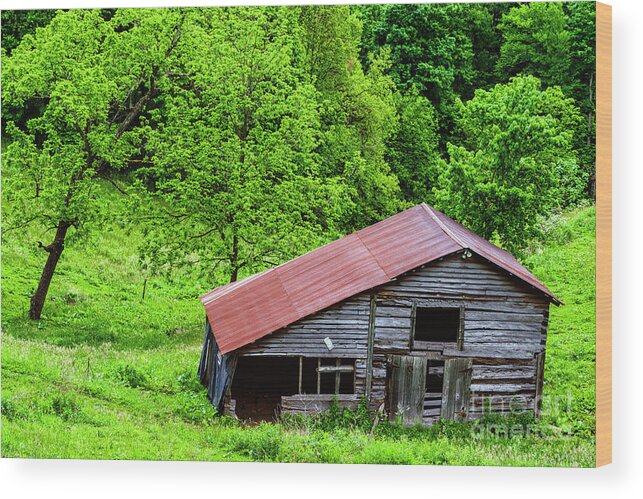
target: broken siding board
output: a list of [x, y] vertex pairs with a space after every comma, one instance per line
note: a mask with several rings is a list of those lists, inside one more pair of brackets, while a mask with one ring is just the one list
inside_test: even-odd
[[404, 356], [392, 356], [390, 362], [391, 374], [389, 386], [389, 405], [391, 418], [401, 417], [403, 422], [412, 424], [421, 421], [422, 417], [426, 382], [427, 358]]
[[528, 349], [522, 350], [509, 350], [501, 347], [489, 347], [469, 348], [466, 344], [464, 350], [458, 350], [457, 348], [449, 349], [445, 349], [442, 354], [446, 357], [486, 358], [510, 359], [529, 360], [534, 358], [534, 352]]
[[505, 383], [490, 384], [484, 383], [477, 383], [471, 384], [471, 391], [480, 394], [508, 394], [535, 393], [536, 384], [533, 381], [532, 383], [519, 384]]
[[298, 414], [307, 415], [314, 414], [328, 410], [335, 400], [340, 408], [345, 408], [356, 409], [359, 403], [359, 396], [355, 395], [337, 395], [313, 394], [311, 395], [301, 395], [285, 396], [281, 397], [281, 413]]
[[535, 380], [536, 372], [536, 366], [508, 365], [503, 365], [491, 366], [474, 363], [472, 374], [472, 382], [476, 382], [484, 380], [488, 380], [492, 381], [496, 379], [510, 380], [511, 379], [528, 379]]
[[443, 387], [440, 417], [448, 420], [459, 419], [467, 419], [469, 409], [472, 363], [472, 359], [449, 359], [445, 361]]

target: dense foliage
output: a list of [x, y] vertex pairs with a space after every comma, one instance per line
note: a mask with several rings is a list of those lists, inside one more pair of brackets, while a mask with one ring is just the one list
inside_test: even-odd
[[48, 254], [40, 282], [32, 297], [31, 317], [38, 318], [67, 238], [93, 235], [104, 217], [95, 187], [100, 177], [114, 183], [128, 198], [128, 208], [122, 215], [123, 226], [144, 228], [138, 256], [149, 274], [173, 272], [184, 263], [199, 268], [212, 286], [256, 272], [422, 201], [436, 205], [448, 215], [517, 254], [538, 231], [538, 221], [561, 207], [573, 206], [593, 195], [594, 149], [594, 4], [572, 3], [396, 5], [82, 10], [2, 14], [13, 27], [3, 31], [2, 76], [3, 130], [6, 164], [16, 172], [4, 185], [10, 202], [3, 210], [3, 234], [34, 223], [53, 234], [41, 246]]

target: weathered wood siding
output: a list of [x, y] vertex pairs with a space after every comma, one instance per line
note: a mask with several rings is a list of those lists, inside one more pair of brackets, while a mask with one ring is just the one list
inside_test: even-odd
[[[511, 406], [535, 410], [537, 353], [545, 350], [549, 303], [543, 295], [495, 266], [476, 256], [465, 259], [456, 254], [430, 264], [377, 289], [377, 313], [374, 350], [374, 363], [385, 364], [388, 354], [434, 355], [438, 350], [437, 358], [466, 357], [473, 359], [469, 417], [480, 417], [484, 398], [494, 410], [508, 411]], [[423, 343], [411, 347], [412, 302], [419, 306], [464, 306], [464, 331], [462, 351], [454, 344], [428, 347]], [[427, 408], [427, 419], [434, 413]], [[374, 385], [382, 382], [374, 376]], [[373, 400], [373, 406], [381, 401]]]

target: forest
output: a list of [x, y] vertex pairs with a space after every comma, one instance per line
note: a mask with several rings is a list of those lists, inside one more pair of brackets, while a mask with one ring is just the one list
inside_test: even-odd
[[[575, 297], [568, 310], [553, 313], [553, 337], [568, 357], [547, 358], [556, 397], [569, 385], [580, 404], [546, 420], [579, 440], [555, 440], [559, 455], [545, 445], [534, 455], [510, 448], [518, 463], [587, 465], [592, 459], [593, 409], [593, 282], [569, 283], [570, 248], [587, 250], [579, 270], [591, 266], [595, 188], [595, 4], [591, 2], [412, 4], [266, 7], [2, 11], [2, 214], [3, 454], [18, 455], [150, 458], [153, 450], [127, 447], [137, 417], [109, 415], [140, 411], [158, 423], [165, 409], [182, 425], [213, 425], [204, 395], [193, 387], [204, 318], [196, 297], [210, 289], [271, 267], [423, 201], [515, 255], [564, 298]], [[255, 435], [217, 426], [235, 459], [262, 459], [245, 451], [284, 429], [259, 429]], [[70, 426], [96, 447], [71, 449], [56, 434], [57, 425]], [[502, 443], [479, 462], [470, 454], [473, 464], [507, 462]], [[28, 379], [52, 385], [51, 397], [37, 401]], [[47, 426], [52, 428], [50, 447], [30, 441]], [[411, 462], [436, 462], [443, 449], [424, 457], [403, 457]], [[177, 450], [158, 458], [196, 459], [200, 457]], [[116, 445], [100, 439], [107, 428], [116, 428]], [[566, 325], [575, 332], [566, 339], [556, 339]], [[44, 360], [44, 346], [54, 348], [53, 359]], [[542, 255], [561, 255], [561, 262], [547, 262]], [[457, 445], [447, 452], [457, 462]], [[220, 448], [210, 458], [226, 459]]]

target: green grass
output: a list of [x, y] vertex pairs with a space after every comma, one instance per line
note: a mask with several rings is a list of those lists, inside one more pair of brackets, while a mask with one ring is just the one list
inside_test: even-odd
[[113, 214], [101, 232], [84, 245], [70, 244], [66, 247], [48, 297], [42, 321], [32, 322], [27, 317], [29, 298], [37, 282], [46, 255], [34, 242], [47, 238], [37, 226], [23, 233], [6, 233], [2, 248], [2, 455], [10, 457], [105, 459], [200, 460], [356, 463], [542, 466], [591, 466], [594, 462], [594, 372], [595, 350], [594, 303], [594, 207], [580, 209], [550, 222], [546, 246], [533, 249], [527, 263], [566, 305], [552, 310], [545, 377], [545, 417], [536, 427], [552, 430], [545, 436], [482, 435], [481, 424], [449, 424], [428, 428], [404, 428], [382, 422], [371, 437], [369, 416], [337, 413], [326, 418], [244, 427], [228, 418], [216, 418], [195, 375], [202, 342], [204, 314], [197, 296], [211, 285], [186, 270], [170, 279], [148, 278], [145, 300], [140, 299], [146, 275], [139, 269], [136, 249], [141, 237], [135, 232], [127, 233], [118, 225], [119, 194], [105, 186], [103, 194]]

